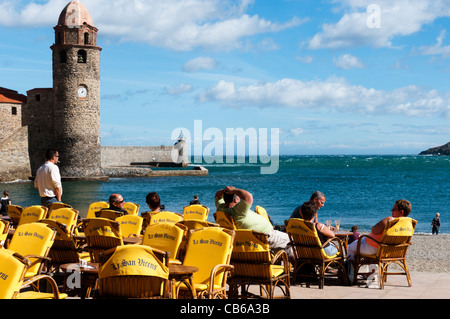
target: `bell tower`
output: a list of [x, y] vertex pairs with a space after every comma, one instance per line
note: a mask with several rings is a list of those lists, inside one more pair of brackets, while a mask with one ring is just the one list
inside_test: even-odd
[[54, 128], [54, 144], [58, 148], [61, 158], [60, 168], [62, 177], [72, 179], [97, 179], [101, 174], [100, 91], [100, 53], [103, 48], [97, 47], [97, 35], [98, 29], [94, 27], [92, 19], [86, 7], [79, 1], [71, 1], [62, 11], [57, 24], [54, 28], [55, 32], [55, 43], [51, 48], [53, 55], [53, 80], [54, 102], [53, 110]]

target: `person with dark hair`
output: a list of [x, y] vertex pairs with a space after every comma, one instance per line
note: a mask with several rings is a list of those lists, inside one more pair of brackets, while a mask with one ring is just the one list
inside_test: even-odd
[[[315, 191], [311, 196], [309, 201], [313, 203], [318, 211], [320, 208], [324, 206], [326, 199], [325, 195], [321, 192], [319, 191]], [[292, 213], [290, 217], [291, 218], [299, 218], [303, 219], [303, 218], [300, 213], [300, 211], [301, 205], [297, 207], [296, 207]], [[315, 217], [315, 222], [319, 222], [318, 221], [317, 211]]]
[[436, 213], [435, 217], [433, 219], [431, 224], [432, 232], [433, 236], [434, 234], [438, 235], [440, 226], [440, 214], [438, 213]]
[[55, 164], [59, 163], [59, 154], [58, 150], [50, 148], [46, 152], [46, 162], [37, 170], [36, 177], [34, 183], [35, 189], [38, 189], [41, 199], [41, 205], [48, 207], [55, 202], [61, 202], [63, 192], [60, 172], [59, 167]]
[[6, 216], [8, 215], [8, 211], [7, 209], [8, 207], [11, 203], [11, 201], [9, 197], [9, 191], [7, 190], [6, 189], [3, 193], [4, 198], [1, 198], [0, 203], [0, 215]]
[[194, 195], [194, 198], [191, 202], [190, 200], [190, 205], [198, 205], [196, 204], [200, 205], [201, 204], [199, 200], [198, 199], [198, 195]]
[[161, 200], [159, 195], [155, 192], [150, 192], [146, 197], [146, 202], [151, 210], [151, 211], [155, 212], [159, 212], [164, 210], [165, 209], [165, 205], [161, 205]]
[[288, 245], [290, 241], [288, 234], [274, 229], [272, 224], [264, 217], [251, 210], [251, 207], [253, 203], [253, 195], [249, 192], [245, 190], [236, 188], [231, 186], [228, 186], [223, 189], [216, 192], [215, 197], [216, 211], [223, 211], [232, 217], [238, 229], [249, 229], [258, 232], [264, 233], [268, 235], [269, 246], [273, 251], [284, 250], [291, 259], [293, 257], [292, 247]]
[[[303, 204], [300, 209], [304, 220], [308, 221], [313, 223], [317, 231], [317, 233], [322, 244], [323, 244], [330, 238], [336, 237], [333, 231], [325, 225], [321, 223], [315, 222], [313, 221], [315, 217], [317, 212], [317, 208], [313, 201], [308, 201]], [[334, 256], [338, 251], [337, 247], [332, 243], [330, 243], [323, 248], [325, 252], [328, 256]]]
[[109, 208], [105, 208], [101, 210], [112, 210], [124, 213], [124, 215], [128, 215], [128, 212], [124, 209], [123, 208], [125, 202], [122, 195], [120, 194], [115, 193], [115, 194], [110, 195], [108, 202], [109, 202]]

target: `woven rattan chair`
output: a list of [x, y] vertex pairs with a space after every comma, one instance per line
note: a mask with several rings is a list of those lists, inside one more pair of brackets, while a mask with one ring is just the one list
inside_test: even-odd
[[142, 245], [150, 246], [152, 247], [169, 253], [169, 262], [172, 264], [181, 264], [183, 255], [182, 251], [184, 251], [187, 232], [188, 231], [187, 227], [179, 223], [159, 223], [155, 224], [149, 225], [144, 232]]
[[61, 223], [65, 225], [70, 233], [73, 233], [77, 225], [79, 212], [72, 208], [67, 207], [63, 208], [55, 209], [48, 213], [48, 217], [45, 219], [53, 220]]
[[203, 205], [197, 204], [193, 205], [191, 205], [183, 207], [183, 219], [186, 220], [194, 219], [197, 220], [201, 220], [206, 221], [208, 217], [209, 213], [209, 208]]
[[18, 226], [28, 223], [33, 223], [45, 218], [48, 210], [48, 208], [38, 205], [34, 205], [36, 206], [30, 206], [23, 209], [20, 219], [18, 223]]
[[[198, 267], [199, 271], [193, 274], [193, 281], [195, 290], [198, 298], [211, 299], [227, 299], [226, 286], [228, 272], [234, 268], [230, 264], [230, 260], [235, 233], [233, 231], [219, 227], [209, 227], [190, 231], [188, 240], [185, 257], [182, 265]], [[190, 290], [185, 283], [177, 282], [175, 285], [175, 298], [188, 294]]]
[[84, 233], [86, 237], [87, 250], [89, 251], [90, 255], [91, 262], [98, 263], [100, 262], [100, 253], [104, 251], [118, 246], [122, 246], [123, 244], [122, 234], [120, 230], [120, 226], [119, 222], [104, 218], [95, 218], [93, 219], [84, 219], [83, 221]]
[[119, 222], [120, 223], [120, 227], [123, 238], [132, 237], [137, 237], [141, 236], [143, 222], [143, 218], [137, 215], [123, 215], [125, 216], [118, 217], [115, 221]]
[[[297, 279], [300, 269], [308, 264], [314, 266], [315, 270], [312, 274], [300, 274], [304, 278], [313, 278], [318, 276], [319, 280], [319, 288], [323, 290], [325, 277], [340, 277], [344, 285], [347, 279], [344, 264], [344, 259], [343, 246], [341, 240], [336, 237], [328, 239], [324, 244], [321, 243], [314, 223], [300, 219], [293, 218], [289, 220], [286, 231], [289, 235], [293, 249], [294, 257], [294, 261], [293, 284]], [[323, 249], [328, 244], [333, 244], [338, 248], [338, 253], [333, 256], [328, 256]], [[337, 273], [327, 272], [331, 267], [337, 267]]]
[[71, 208], [73, 207], [68, 204], [67, 204], [59, 202], [55, 202], [50, 205], [48, 209], [47, 216], [49, 216], [50, 215], [52, 211], [63, 208]]
[[177, 213], [166, 211], [162, 211], [164, 212], [159, 212], [154, 214], [150, 214], [150, 223], [148, 224], [165, 223], [175, 223], [179, 222], [183, 220], [183, 215]]
[[213, 214], [216, 223], [220, 225], [220, 227], [226, 228], [232, 230], [236, 230], [237, 228], [233, 219], [232, 216], [222, 211], [217, 211], [217, 212]]
[[261, 206], [258, 206], [258, 204], [255, 208], [255, 212], [260, 215], [264, 217], [270, 222], [270, 219], [266, 210], [266, 209]]
[[[41, 275], [35, 276], [30, 279], [24, 279], [30, 265], [30, 261], [28, 259], [13, 251], [5, 249], [0, 249], [0, 272], [1, 276], [0, 285], [0, 299], [63, 299], [68, 296], [65, 294], [60, 294], [56, 283], [53, 278], [47, 275]], [[41, 292], [38, 290], [24, 290], [28, 287], [38, 287], [37, 282], [45, 280], [49, 285], [45, 286], [51, 288], [51, 293]]]
[[44, 223], [56, 230], [56, 236], [52, 245], [48, 256], [51, 259], [50, 264], [52, 265], [53, 269], [57, 270], [60, 265], [68, 263], [78, 263], [82, 260], [90, 261], [90, 257], [89, 253], [83, 250], [84, 246], [80, 246], [78, 241], [74, 237], [74, 235], [70, 228], [63, 224], [55, 220], [49, 219], [44, 219], [39, 222]]
[[95, 202], [90, 204], [86, 217], [87, 218], [93, 218], [97, 217], [95, 215], [96, 212], [102, 210], [100, 209], [105, 209], [109, 208], [109, 203], [104, 201], [98, 201], [100, 202]]
[[99, 271], [99, 292], [100, 298], [125, 298], [154, 299], [168, 298], [169, 284], [168, 253], [147, 246], [137, 245], [129, 245], [111, 249], [101, 254], [101, 263]]
[[8, 212], [8, 216], [10, 217], [11, 222], [11, 226], [14, 228], [16, 228], [18, 224], [23, 211], [23, 207], [16, 205], [9, 205], [7, 209]]
[[129, 202], [125, 202], [123, 206], [123, 209], [127, 211], [129, 215], [139, 215], [139, 213], [140, 205], [135, 203]]
[[[379, 288], [383, 289], [388, 275], [406, 275], [408, 286], [411, 287], [412, 283], [409, 270], [406, 264], [406, 254], [408, 249], [411, 244], [411, 240], [417, 223], [417, 221], [408, 217], [401, 217], [390, 221], [388, 223], [379, 242], [367, 235], [363, 235], [359, 237], [355, 257], [355, 261], [353, 262], [354, 272], [353, 282], [356, 282], [358, 275], [363, 274], [359, 271], [362, 265], [367, 265], [374, 264], [378, 265], [379, 277]], [[362, 238], [370, 238], [379, 244], [379, 247], [376, 255], [369, 256], [360, 254], [360, 243]], [[388, 272], [388, 268], [392, 264], [396, 264], [403, 270], [399, 272]]]
[[[275, 255], [269, 250], [268, 235], [250, 230], [239, 229], [235, 231], [236, 235], [231, 259], [231, 263], [234, 267], [229, 283], [230, 287], [230, 298], [251, 298], [256, 297], [269, 299], [290, 298], [290, 283], [289, 274], [290, 266], [286, 252], [282, 250]], [[259, 295], [249, 292], [250, 285], [257, 285], [261, 288]], [[277, 296], [275, 295], [277, 286], [282, 294]], [[241, 287], [241, 293], [238, 292]]]
[[103, 218], [113, 220], [113, 221], [120, 217], [124, 216], [124, 213], [122, 212], [108, 209], [104, 209], [96, 212], [95, 213], [96, 218]]
[[9, 221], [2, 219], [0, 219], [0, 249], [4, 247], [5, 246], [8, 235], [9, 229], [10, 231], [11, 224]]
[[40, 223], [26, 223], [17, 227], [9, 245], [8, 249], [13, 251], [23, 256], [30, 261], [30, 265], [27, 269], [25, 276], [26, 279], [28, 279], [41, 274], [50, 260], [48, 256], [56, 235], [56, 231], [47, 225]]

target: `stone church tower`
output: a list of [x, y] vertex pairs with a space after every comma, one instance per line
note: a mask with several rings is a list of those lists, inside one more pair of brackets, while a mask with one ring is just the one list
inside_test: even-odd
[[97, 46], [97, 35], [98, 29], [93, 26], [93, 21], [86, 7], [80, 1], [71, 1], [64, 9], [59, 17], [58, 24], [55, 28], [55, 43], [51, 48], [53, 52], [53, 123], [54, 145], [59, 150], [61, 157], [60, 169], [62, 177], [69, 178], [94, 179], [101, 174], [100, 87], [100, 53], [102, 49]]

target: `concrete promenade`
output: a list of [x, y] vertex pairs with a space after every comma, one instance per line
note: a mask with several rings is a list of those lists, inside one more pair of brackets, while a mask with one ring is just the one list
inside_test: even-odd
[[292, 299], [450, 299], [450, 274], [444, 273], [411, 272], [412, 287], [408, 287], [406, 277], [404, 276], [389, 276], [384, 289], [370, 289], [365, 286], [341, 286], [334, 282], [329, 284], [325, 282], [324, 289], [318, 289], [318, 285], [313, 284], [308, 288], [299, 285], [291, 286], [291, 295]]

